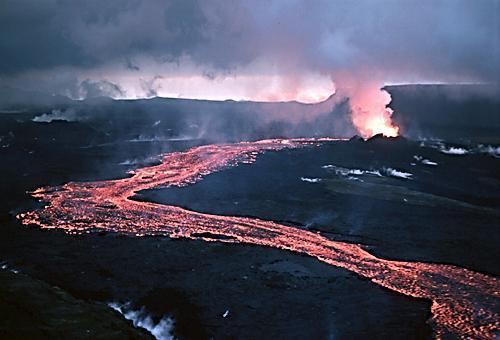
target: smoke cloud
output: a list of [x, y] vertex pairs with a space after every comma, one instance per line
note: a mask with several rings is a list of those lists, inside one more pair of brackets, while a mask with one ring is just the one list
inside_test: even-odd
[[173, 340], [174, 338], [173, 334], [174, 322], [172, 318], [165, 316], [155, 323], [155, 321], [152, 316], [147, 313], [144, 308], [138, 309], [133, 309], [130, 303], [121, 304], [116, 302], [109, 302], [109, 307], [123, 315], [126, 319], [131, 321], [135, 327], [143, 328], [149, 332], [156, 340]]
[[45, 113], [41, 115], [37, 116], [35, 116], [32, 120], [32, 121], [40, 123], [49, 123], [55, 121], [61, 121], [72, 122], [82, 118], [78, 116], [78, 115], [75, 110], [71, 109], [69, 109], [64, 111], [58, 110], [53, 110], [49, 113]]
[[120, 98], [135, 98], [162, 96], [189, 98], [317, 102], [326, 99], [335, 91], [351, 98], [353, 121], [363, 136], [381, 132], [391, 135], [398, 134], [390, 122], [391, 112], [384, 108], [391, 98], [378, 90], [386, 83], [445, 82], [498, 83], [500, 78], [500, 17], [500, 2], [493, 0], [476, 1], [448, 0], [317, 1], [259, 0], [249, 2], [213, 0], [162, 1], [158, 0], [60, 1], [5, 0], [0, 3], [0, 56], [0, 84], [30, 90], [43, 90], [76, 98], [104, 95]]

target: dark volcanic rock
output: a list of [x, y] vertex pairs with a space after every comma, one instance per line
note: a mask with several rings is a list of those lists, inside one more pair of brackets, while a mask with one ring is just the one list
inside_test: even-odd
[[20, 230], [13, 226], [8, 237], [0, 240], [0, 256], [31, 275], [63, 288], [76, 297], [104, 302], [114, 301], [131, 302], [138, 307], [143, 307], [156, 318], [164, 314], [173, 316], [175, 323], [175, 335], [181, 339], [272, 338], [300, 339], [307, 338], [391, 338], [403, 335], [410, 339], [428, 338], [432, 334], [427, 322], [431, 303], [395, 294], [343, 270], [319, 262], [311, 258], [275, 249], [243, 245], [149, 237], [145, 238], [125, 237], [111, 234], [107, 236], [70, 236], [57, 232], [44, 232], [36, 230]]
[[101, 303], [83, 301], [76, 299], [59, 288], [51, 286], [39, 280], [34, 279], [25, 274], [13, 271], [9, 269], [2, 269], [0, 273], [0, 339], [82, 339], [86, 338], [119, 339], [129, 338], [140, 339], [151, 339], [151, 335], [144, 331], [133, 327], [132, 323], [126, 320], [119, 314], [113, 311], [107, 306]]
[[400, 128], [403, 135], [413, 138], [438, 138], [453, 141], [471, 140], [480, 143], [499, 143], [500, 129], [500, 85], [475, 84], [463, 85], [420, 85], [387, 86], [383, 88], [391, 94], [392, 100], [390, 106], [394, 111], [392, 119]]

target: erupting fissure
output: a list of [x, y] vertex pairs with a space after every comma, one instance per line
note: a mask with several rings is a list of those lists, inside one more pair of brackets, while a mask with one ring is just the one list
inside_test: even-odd
[[[199, 181], [203, 176], [240, 163], [252, 163], [260, 152], [319, 145], [323, 140], [297, 140], [270, 140], [194, 147], [184, 152], [177, 152], [165, 155], [161, 164], [134, 170], [129, 178], [115, 180], [81, 183], [71, 182], [58, 187], [36, 189], [31, 195], [47, 203], [45, 208], [17, 215], [24, 225], [36, 225], [42, 228], [61, 228], [70, 233], [85, 233], [104, 230], [138, 235], [162, 235], [174, 238], [180, 237], [221, 242], [246, 243], [284, 249], [312, 256], [325, 263], [347, 269], [393, 291], [417, 298], [431, 299], [432, 323], [437, 338], [450, 334], [462, 338], [494, 338], [500, 324], [497, 309], [499, 301], [499, 279], [451, 265], [388, 260], [375, 257], [356, 244], [333, 241], [316, 233], [255, 218], [220, 216], [195, 212], [178, 207], [137, 201], [130, 199], [139, 191], [158, 187], [185, 186]], [[206, 237], [206, 235], [215, 235], [220, 237]]]
[[378, 134], [382, 134], [388, 137], [395, 137], [399, 135], [399, 128], [392, 120], [393, 110], [388, 106], [392, 99], [390, 94], [383, 89], [368, 84], [363, 86], [357, 86], [355, 91], [350, 94], [349, 99], [351, 104], [352, 114], [352, 122], [362, 137], [368, 138]]

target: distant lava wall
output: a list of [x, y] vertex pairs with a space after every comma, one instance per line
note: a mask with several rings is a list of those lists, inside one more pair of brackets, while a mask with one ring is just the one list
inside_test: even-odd
[[500, 143], [500, 86], [486, 85], [400, 85], [396, 86], [387, 86], [383, 88], [392, 95], [392, 101], [389, 106], [395, 111], [391, 119], [400, 127], [401, 134], [411, 138], [438, 138], [453, 141], [471, 141], [489, 143]]

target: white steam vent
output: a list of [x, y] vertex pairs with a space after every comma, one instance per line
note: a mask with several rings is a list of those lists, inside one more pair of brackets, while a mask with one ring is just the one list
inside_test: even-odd
[[133, 322], [134, 327], [139, 327], [145, 329], [153, 335], [157, 340], [173, 340], [174, 321], [171, 317], [165, 316], [157, 322], [154, 321], [153, 317], [146, 312], [144, 308], [136, 309], [131, 308], [130, 303], [121, 304], [116, 302], [109, 302], [108, 306], [117, 311], [125, 317], [124, 318]]

